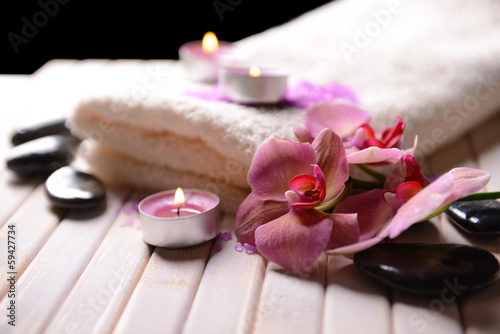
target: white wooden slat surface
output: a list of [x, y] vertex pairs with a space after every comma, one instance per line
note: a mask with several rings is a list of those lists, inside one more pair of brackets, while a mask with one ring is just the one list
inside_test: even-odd
[[286, 333], [318, 333], [321, 331], [323, 311], [324, 289], [326, 270], [326, 255], [322, 260], [318, 266], [316, 275], [298, 274], [285, 270], [274, 263], [268, 263], [264, 279], [260, 301], [257, 307], [253, 333], [257, 334]]
[[[235, 251], [236, 240], [224, 240], [219, 236], [214, 245], [220, 245], [222, 249], [213, 248], [206, 267], [195, 298], [183, 331], [185, 333], [212, 333], [217, 334], [250, 333], [255, 315], [255, 310], [259, 302], [260, 295], [266, 264], [265, 260], [259, 255]], [[222, 221], [223, 231], [228, 232], [228, 228], [234, 226], [234, 216], [227, 215]]]
[[375, 333], [390, 333], [391, 329], [391, 313], [390, 292], [388, 288], [364, 274], [353, 264], [351, 260], [343, 256], [328, 256], [327, 282], [324, 308], [322, 333], [337, 334], [350, 333], [354, 334]]
[[[66, 218], [62, 221], [23, 274], [16, 283], [18, 292], [16, 299], [18, 306], [17, 313], [18, 319], [24, 319], [16, 324], [16, 330], [20, 333], [39, 333], [46, 327], [82, 273], [114, 219], [116, 212], [122, 205], [121, 200], [124, 195], [122, 190], [114, 190], [108, 186], [107, 193], [107, 209], [102, 214], [95, 216], [95, 212], [70, 212]], [[13, 328], [3, 321], [0, 325], [0, 333], [7, 333]], [[0, 309], [6, 309], [9, 300], [5, 297], [0, 303]]]
[[145, 331], [145, 324], [148, 324], [148, 333], [180, 333], [183, 327], [200, 281], [212, 246], [212, 241], [198, 246], [182, 249], [176, 249], [156, 248], [116, 327], [114, 333], [140, 333]]
[[136, 195], [131, 197], [129, 201], [125, 203], [116, 219], [83, 273], [67, 298], [47, 328], [47, 333], [57, 333], [69, 330], [73, 333], [103, 333], [110, 332], [118, 320], [150, 257], [152, 248], [142, 241], [142, 235], [138, 229], [140, 225], [138, 212], [129, 210], [142, 196]]
[[[7, 250], [8, 246], [7, 238], [9, 227], [13, 225], [16, 233], [16, 262], [15, 266], [18, 278], [22, 274], [50, 236], [66, 213], [64, 209], [51, 208], [45, 195], [43, 186], [39, 186], [30, 194], [19, 209], [9, 218], [0, 231], [0, 250]], [[10, 285], [7, 280], [0, 280], [0, 296], [4, 297]], [[0, 260], [0, 273], [4, 273], [9, 272], [8, 268], [7, 257], [2, 257]]]
[[[20, 239], [18, 247], [17, 327], [8, 326], [6, 321], [0, 322], [0, 333], [249, 333], [452, 333], [486, 334], [500, 332], [500, 284], [449, 302], [440, 299], [412, 295], [387, 288], [358, 270], [349, 259], [339, 256], [325, 258], [315, 277], [293, 274], [265, 261], [259, 256], [236, 252], [233, 248], [236, 240], [224, 241], [220, 239], [191, 248], [176, 250], [150, 247], [142, 242], [136, 214], [125, 209], [133, 199], [123, 206], [122, 199], [128, 190], [109, 188], [108, 210], [93, 219], [80, 219], [74, 211], [63, 219], [65, 211], [51, 209], [37, 180], [17, 185], [14, 175], [1, 167], [0, 172], [0, 219], [0, 247], [4, 247], [7, 224], [16, 222]], [[142, 76], [132, 77], [120, 69], [143, 65], [146, 70], [153, 62], [93, 60], [80, 61], [66, 60], [51, 62], [36, 74], [36, 93], [29, 93], [32, 101], [16, 105], [21, 120], [24, 115], [43, 114], [60, 115], [73, 105], [75, 94], [91, 92], [108, 83], [100, 82], [92, 86], [101, 71], [114, 72], [117, 86], [133, 88], [143, 80]], [[436, 175], [458, 166], [482, 168], [493, 174], [487, 190], [500, 190], [500, 114], [433, 155], [426, 168]], [[469, 236], [459, 231], [442, 216], [430, 222], [413, 227], [392, 242], [454, 242], [474, 245], [488, 249], [500, 259], [499, 237], [487, 239]], [[4, 310], [8, 302], [5, 282], [0, 282], [0, 308]], [[7, 132], [2, 132], [1, 156], [9, 146]], [[234, 217], [226, 216], [223, 221], [223, 229], [231, 229]], [[0, 117], [9, 121], [1, 127], [11, 128], [17, 119]], [[60, 100], [50, 113], [51, 100], [59, 96]], [[5, 258], [0, 258], [0, 273], [5, 271]], [[222, 250], [214, 251], [213, 244], [221, 244]], [[70, 83], [76, 76], [82, 78], [81, 82]], [[134, 225], [121, 226], [129, 218]]]

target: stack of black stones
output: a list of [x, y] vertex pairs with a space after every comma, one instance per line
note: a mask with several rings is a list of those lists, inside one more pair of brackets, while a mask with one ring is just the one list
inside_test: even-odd
[[[439, 295], [448, 289], [454, 289], [461, 293], [473, 292], [491, 285], [496, 282], [500, 274], [499, 263], [493, 255], [485, 250], [470, 246], [455, 244], [405, 244], [390, 243], [377, 245], [354, 255], [354, 263], [361, 270], [391, 287], [416, 294]], [[68, 133], [64, 119], [59, 119], [17, 130], [12, 138], [13, 147], [7, 157], [7, 167], [20, 175], [30, 177], [50, 174], [45, 183], [46, 194], [53, 205], [73, 209], [85, 209], [99, 205], [105, 198], [105, 189], [102, 183], [94, 176], [69, 167], [78, 141]], [[493, 200], [481, 200], [483, 201], [455, 202], [446, 213], [452, 222], [465, 233], [491, 238], [500, 237], [500, 202]]]
[[74, 153], [79, 143], [77, 139], [71, 135], [65, 125], [65, 119], [54, 119], [40, 124], [36, 124], [16, 130], [13, 134], [11, 140], [14, 146], [8, 153], [6, 159], [7, 168], [16, 173], [23, 178], [44, 177], [48, 176], [45, 182], [46, 193], [52, 205], [70, 209], [87, 209], [99, 206], [105, 199], [105, 188], [101, 181], [92, 175], [75, 169], [69, 166], [74, 157]]

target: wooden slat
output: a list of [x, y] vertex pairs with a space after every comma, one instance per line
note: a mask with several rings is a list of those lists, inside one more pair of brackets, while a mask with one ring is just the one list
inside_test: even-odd
[[[71, 211], [68, 215], [59, 225], [21, 277], [16, 284], [17, 317], [18, 321], [15, 328], [18, 333], [39, 333], [45, 328], [54, 315], [85, 268], [113, 221], [117, 211], [122, 206], [123, 191], [107, 187], [107, 209], [101, 213], [87, 210], [83, 212]], [[0, 325], [0, 333], [7, 333], [13, 328], [3, 321]], [[0, 303], [0, 307], [5, 310], [10, 300], [5, 297]]]
[[69, 330], [73, 333], [107, 333], [111, 331], [118, 320], [150, 257], [152, 250], [142, 239], [138, 211], [129, 209], [136, 206], [141, 196], [136, 194], [126, 203], [80, 278], [46, 330], [49, 333], [62, 333]]
[[355, 267], [351, 260], [341, 256], [328, 256], [327, 285], [325, 299], [325, 307], [323, 317], [323, 333], [328, 334], [358, 333], [362, 334], [367, 333], [390, 333], [391, 327], [391, 310], [389, 289], [380, 283], [370, 278]]
[[22, 179], [18, 177], [12, 172], [9, 170], [0, 171], [0, 203], [3, 203], [0, 207], [0, 226], [3, 226], [7, 220], [19, 206], [23, 203], [26, 198], [40, 182], [40, 178], [30, 179]]
[[324, 256], [319, 265], [316, 275], [312, 277], [305, 274], [295, 274], [282, 268], [274, 263], [269, 263], [265, 274], [261, 297], [257, 310], [254, 326], [254, 334], [275, 333], [320, 333], [322, 324], [323, 304], [325, 292], [324, 288], [326, 272], [326, 256]]
[[147, 329], [148, 333], [180, 333], [183, 327], [200, 281], [212, 246], [212, 241], [191, 248], [179, 249], [156, 248], [115, 329], [113, 333], [128, 333], [132, 334], [143, 333]]
[[[184, 329], [183, 333], [187, 334], [194, 333], [233, 333], [238, 334], [251, 333], [255, 310], [258, 304], [266, 265], [264, 260], [260, 255], [254, 254], [250, 255], [243, 252], [238, 252], [234, 249], [237, 240], [222, 240], [220, 236], [214, 244], [221, 246], [222, 250], [213, 249], [206, 267]], [[224, 232], [232, 231], [234, 224], [234, 216], [226, 216], [222, 222]]]
[[[15, 238], [16, 249], [15, 270], [17, 279], [19, 278], [58, 225], [66, 211], [51, 207], [45, 195], [43, 186], [39, 186], [32, 192], [26, 200], [10, 218], [0, 231], [0, 249], [7, 250], [7, 237], [10, 226], [14, 226]], [[4, 297], [10, 285], [6, 280], [0, 280], [0, 296]], [[9, 272], [8, 268], [7, 257], [0, 257], [0, 272], [4, 273]]]

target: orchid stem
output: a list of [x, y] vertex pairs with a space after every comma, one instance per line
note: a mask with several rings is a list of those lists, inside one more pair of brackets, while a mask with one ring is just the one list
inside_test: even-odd
[[385, 174], [378, 172], [372, 169], [366, 165], [364, 164], [358, 164], [357, 166], [362, 170], [368, 174], [372, 176], [378, 180], [384, 183], [387, 177]]
[[471, 195], [459, 199], [456, 201], [470, 201], [481, 200], [496, 199], [500, 198], [500, 191], [496, 191], [498, 192], [487, 192], [471, 194]]
[[383, 188], [384, 184], [381, 182], [373, 182], [361, 180], [350, 177], [349, 179], [351, 182], [354, 188], [364, 189], [368, 189]]
[[[461, 201], [472, 201], [479, 200], [496, 199], [500, 198], [500, 192], [485, 192], [481, 193], [476, 193], [456, 200], [456, 202]], [[453, 202], [440, 208], [431, 213], [429, 216], [421, 220], [420, 222], [426, 221], [437, 216], [442, 213], [449, 209], [449, 207], [455, 202]]]
[[345, 185], [345, 187], [341, 194], [331, 201], [318, 206], [315, 208], [318, 210], [325, 212], [332, 209], [339, 203], [351, 192], [352, 188], [352, 183], [348, 180]]

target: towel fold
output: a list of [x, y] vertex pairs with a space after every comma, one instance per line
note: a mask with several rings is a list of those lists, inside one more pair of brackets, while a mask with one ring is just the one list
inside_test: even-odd
[[[292, 85], [304, 79], [321, 86], [335, 81], [346, 85], [356, 92], [363, 108], [370, 113], [376, 126], [386, 126], [393, 123], [396, 115], [401, 115], [408, 125], [405, 134], [407, 146], [412, 144], [414, 135], [420, 136], [419, 155], [430, 154], [437, 148], [461, 135], [500, 108], [500, 24], [495, 15], [500, 11], [500, 3], [486, 0], [440, 1], [376, 1], [344, 0], [327, 4], [288, 23], [238, 42], [247, 55], [247, 64], [287, 67]], [[198, 187], [214, 191], [220, 195], [224, 210], [233, 213], [249, 191], [246, 175], [256, 148], [271, 135], [290, 139], [294, 137], [290, 127], [302, 124], [303, 108], [257, 108], [222, 102], [208, 101], [184, 94], [195, 91], [208, 91], [213, 87], [189, 81], [178, 61], [123, 62], [104, 66], [97, 84], [90, 97], [83, 98], [68, 122], [74, 134], [93, 142], [83, 152], [98, 174], [108, 179], [138, 187], [161, 190], [178, 186]]]

